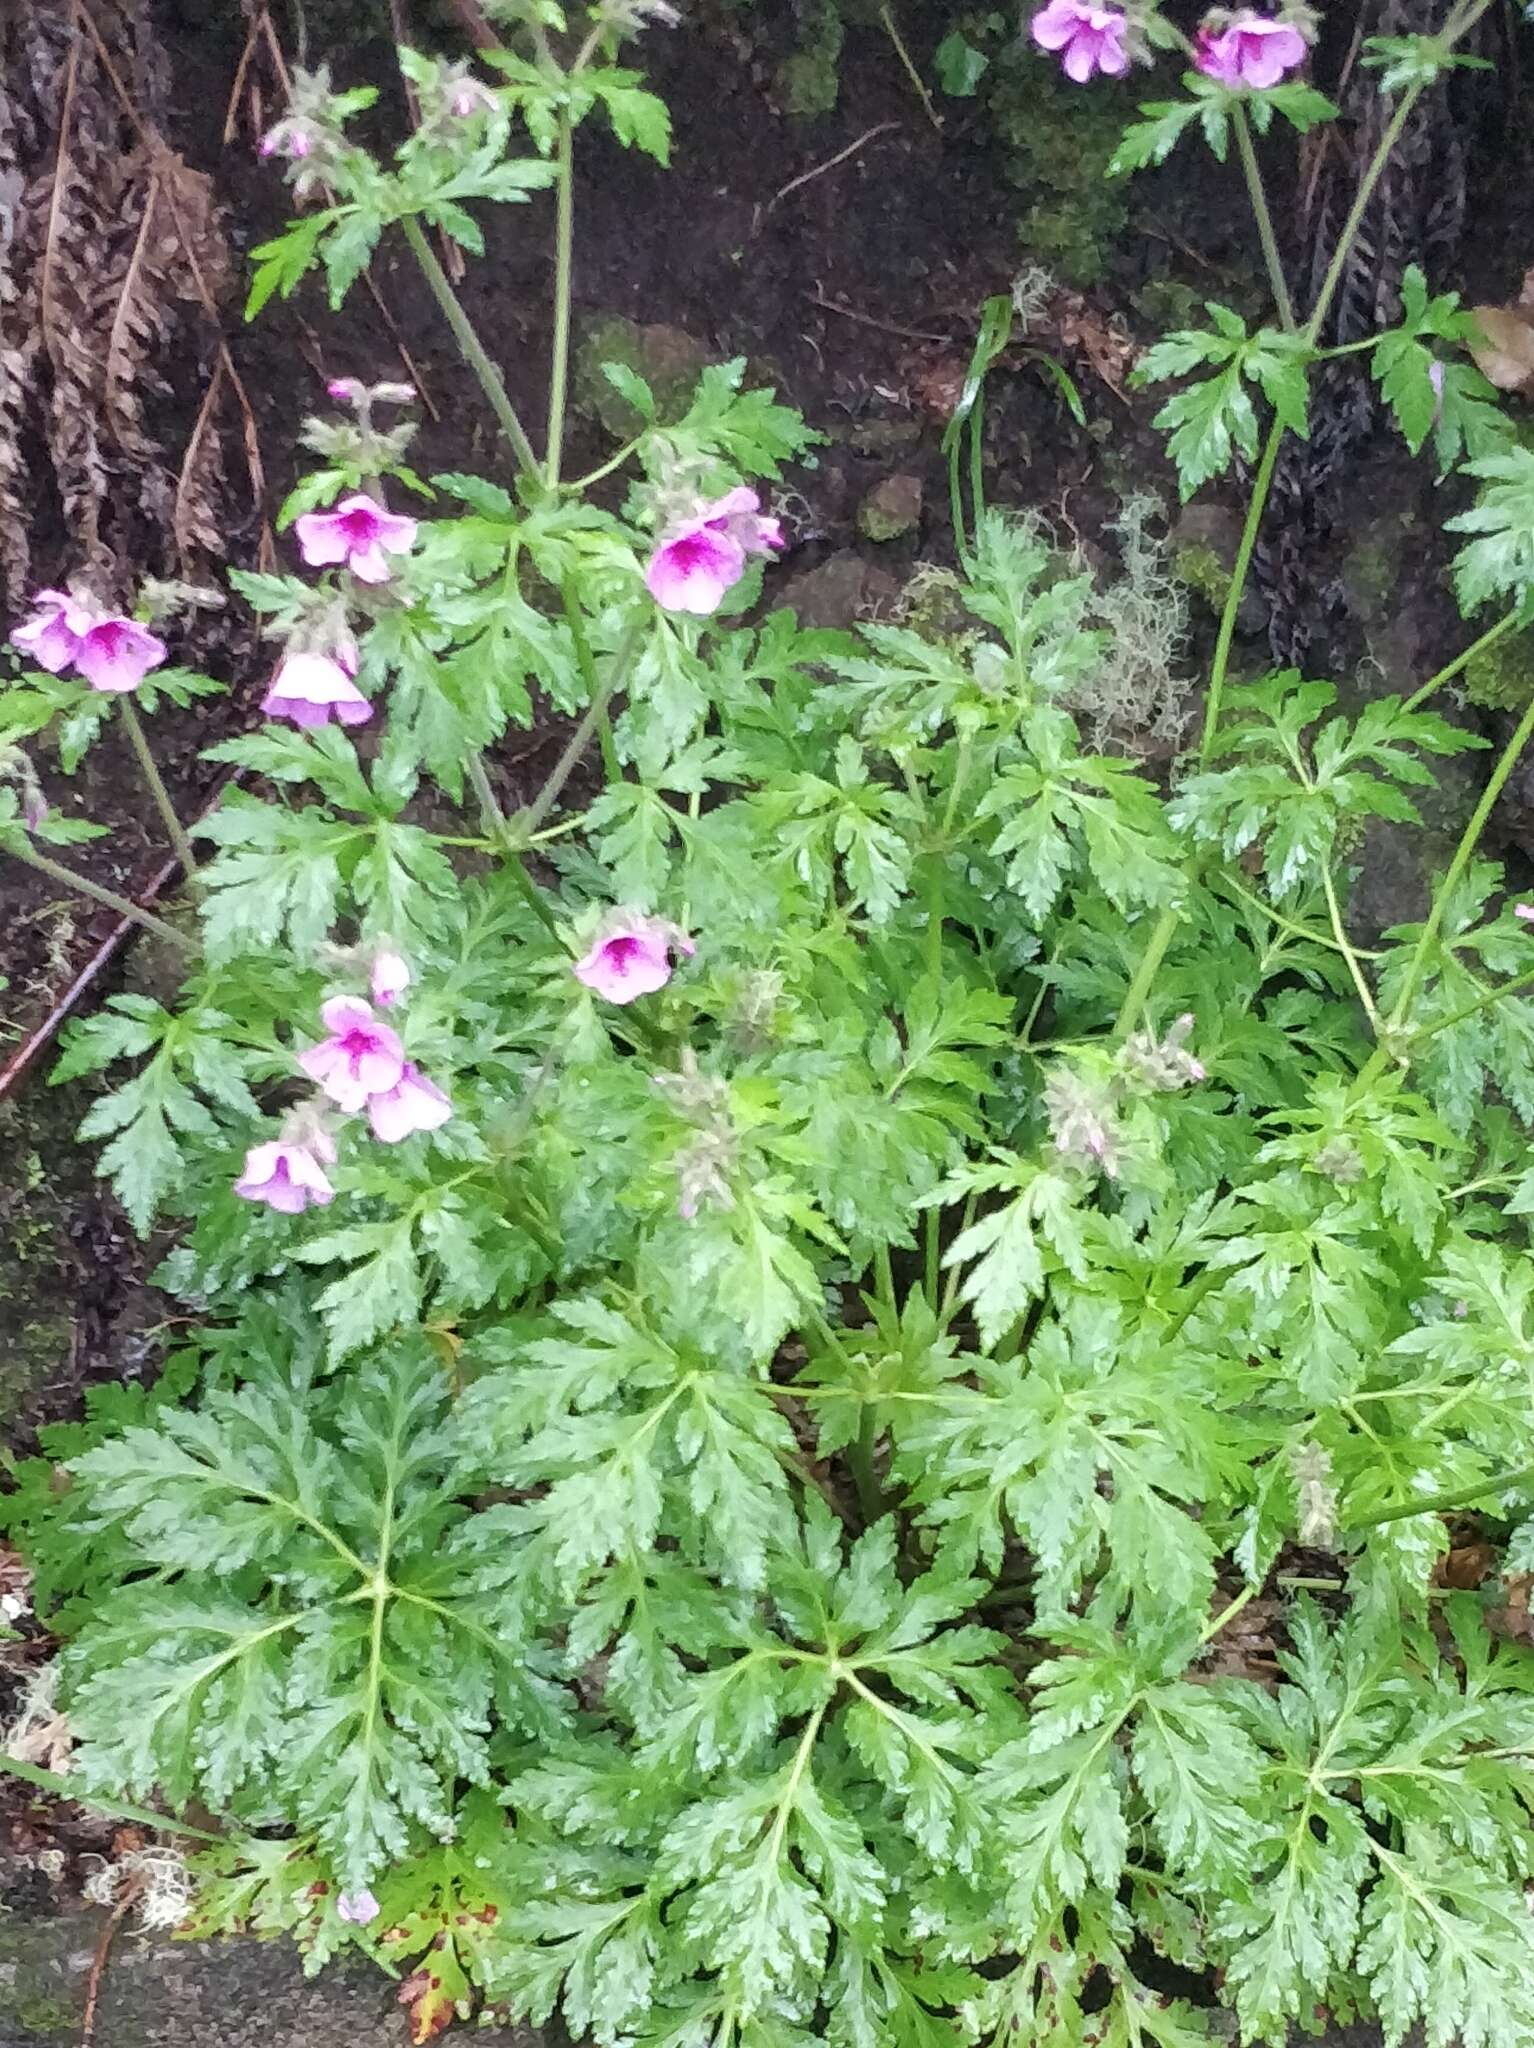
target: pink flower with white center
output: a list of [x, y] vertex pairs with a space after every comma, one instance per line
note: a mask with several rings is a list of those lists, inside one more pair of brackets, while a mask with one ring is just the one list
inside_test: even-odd
[[323, 1168], [334, 1163], [337, 1149], [328, 1133], [319, 1124], [312, 1124], [304, 1138], [289, 1138], [252, 1147], [247, 1152], [241, 1177], [234, 1182], [234, 1192], [245, 1199], [264, 1203], [278, 1213], [294, 1215], [303, 1213], [310, 1205], [329, 1206], [335, 1192]]
[[748, 556], [781, 548], [784, 544], [780, 521], [759, 515], [759, 494], [744, 485], [700, 506], [693, 516], [674, 525], [654, 551], [646, 571], [646, 586], [662, 608], [704, 616], [712, 614], [743, 574]]
[[415, 543], [418, 527], [416, 520], [389, 512], [364, 494], [355, 493], [327, 512], [312, 512], [300, 516], [294, 524], [305, 562], [314, 568], [344, 564], [359, 580], [373, 585], [389, 581], [393, 572], [386, 555], [407, 552]]
[[33, 614], [12, 629], [11, 643], [20, 648], [44, 671], [57, 675], [75, 662], [82, 639], [94, 622], [94, 613], [69, 592], [49, 588], [37, 591], [32, 600]]
[[1114, 77], [1124, 75], [1130, 62], [1126, 41], [1129, 20], [1121, 8], [1089, 4], [1089, 0], [1049, 0], [1049, 4], [1031, 18], [1030, 32], [1035, 42], [1046, 51], [1062, 53], [1062, 69], [1073, 82], [1086, 83], [1098, 72]]
[[408, 964], [398, 952], [391, 947], [383, 946], [373, 955], [370, 972], [370, 991], [373, 1002], [385, 1009], [393, 1007], [410, 986], [412, 978]]
[[306, 649], [285, 654], [274, 673], [260, 707], [267, 716], [286, 719], [302, 728], [314, 728], [334, 720], [348, 727], [364, 723], [372, 716], [373, 706], [353, 683], [359, 654], [355, 642], [346, 637], [337, 643], [333, 655]]
[[366, 1925], [376, 1918], [380, 1911], [379, 1903], [370, 1889], [365, 1887], [351, 1893], [343, 1892], [337, 1895], [336, 1906], [337, 1916], [343, 1921], [354, 1924]]
[[374, 1096], [387, 1094], [399, 1085], [405, 1070], [403, 1047], [397, 1033], [375, 1017], [370, 1003], [360, 998], [335, 996], [322, 1005], [321, 1015], [328, 1037], [299, 1056], [299, 1066], [342, 1111], [361, 1111]]
[[367, 1111], [374, 1137], [381, 1142], [391, 1144], [400, 1142], [415, 1132], [435, 1130], [447, 1122], [452, 1114], [451, 1102], [443, 1090], [421, 1073], [413, 1063], [406, 1062], [398, 1082], [391, 1090], [369, 1097]]
[[1242, 9], [1220, 30], [1206, 25], [1198, 34], [1194, 63], [1200, 72], [1233, 89], [1265, 90], [1277, 85], [1286, 74], [1304, 62], [1308, 47], [1304, 36], [1294, 26]]
[[674, 949], [689, 957], [697, 951], [693, 940], [672, 922], [638, 913], [618, 912], [610, 918], [586, 954], [573, 966], [575, 977], [596, 994], [616, 1004], [626, 1004], [664, 987], [672, 975], [671, 953]]
[[164, 663], [168, 652], [164, 641], [136, 621], [120, 614], [97, 618], [83, 635], [74, 658], [77, 671], [97, 692], [119, 694], [133, 691], [142, 683], [148, 672]]

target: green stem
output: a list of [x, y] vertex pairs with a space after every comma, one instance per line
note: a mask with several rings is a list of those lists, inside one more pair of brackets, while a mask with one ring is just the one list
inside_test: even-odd
[[[594, 659], [572, 578], [568, 576], [561, 583], [561, 599], [589, 701], [595, 701], [599, 694], [599, 683]], [[597, 728], [607, 783], [612, 784], [623, 780], [622, 764], [619, 759], [609, 711], [604, 706]]]
[[1180, 920], [1180, 913], [1173, 908], [1161, 912], [1115, 1023], [1115, 1036], [1122, 1040], [1128, 1038], [1136, 1027], [1142, 1010]]
[[885, 1504], [876, 1469], [877, 1421], [875, 1406], [868, 1402], [861, 1409], [857, 1436], [848, 1447], [848, 1458], [865, 1526], [870, 1526], [883, 1515]]
[[481, 753], [475, 749], [465, 757], [465, 768], [467, 777], [477, 799], [488, 838], [497, 848], [504, 848], [507, 841], [507, 818], [494, 792]]
[[459, 299], [417, 220], [408, 214], [399, 223], [420, 268], [449, 325], [463, 357], [479, 383], [502, 430], [511, 445], [521, 468], [532, 478], [542, 475], [535, 452], [512, 404], [500, 372], [481, 343]]
[[571, 494], [581, 494], [592, 485], [604, 479], [624, 464], [638, 450], [642, 436], [628, 442], [603, 464], [579, 478], [562, 484], [560, 489]]
[[1200, 1644], [1207, 1643], [1239, 1615], [1260, 1590], [1259, 1585], [1248, 1583], [1219, 1614], [1211, 1618], [1201, 1633]]
[[167, 830], [174, 850], [188, 881], [195, 884], [198, 864], [194, 849], [176, 811], [152, 753], [142, 724], [130, 697], [124, 693], [119, 699], [120, 712], [142, 774], [154, 804]]
[[490, 845], [505, 861], [519, 890], [551, 936], [558, 937], [557, 921], [542, 892], [527, 871], [520, 849], [528, 841], [514, 840], [510, 824], [491, 786], [482, 756], [476, 751], [466, 756], [465, 767], [482, 812]]
[[898, 1316], [898, 1306], [895, 1291], [890, 1253], [887, 1243], [880, 1242], [875, 1251], [875, 1266], [879, 1296], [893, 1318]]
[[1343, 276], [1353, 244], [1375, 190], [1423, 89], [1417, 84], [1404, 93], [1361, 180], [1351, 208], [1340, 232], [1317, 300], [1303, 331], [1304, 339], [1314, 346]]
[[557, 150], [555, 292], [546, 445], [546, 480], [551, 489], [559, 486], [568, 381], [572, 296], [574, 216], [573, 152], [573, 124], [567, 108], [560, 115]]
[[1440, 1031], [1447, 1029], [1512, 996], [1534, 984], [1534, 969], [1497, 988], [1486, 992], [1475, 1001], [1444, 1017], [1436, 1019], [1411, 1035], [1411, 1047], [1413, 1054]]
[[1233, 109], [1233, 124], [1237, 147], [1255, 218], [1262, 250], [1281, 326], [1286, 333], [1294, 333], [1296, 324], [1287, 282], [1252, 138], [1249, 120], [1244, 106], [1237, 101]]
[[1419, 1498], [1411, 1502], [1347, 1520], [1348, 1529], [1366, 1528], [1416, 1515], [1469, 1506], [1490, 1496], [1534, 1481], [1534, 1464], [1527, 1464], [1490, 1477], [1474, 1485], [1454, 1491]]
[[0, 1771], [75, 1804], [83, 1805], [112, 1817], [223, 1847], [228, 1838], [131, 1803], [105, 1798], [87, 1790], [69, 1778], [0, 1752]]
[[65, 888], [78, 893], [151, 931], [194, 958], [201, 950], [197, 943], [171, 925], [120, 894], [66, 868], [29, 844], [13, 842], [6, 848], [16, 858]]
[[1274, 419], [1263, 448], [1219, 626], [1211, 666], [1199, 760], [1201, 767], [1207, 764], [1216, 734], [1239, 610], [1285, 431], [1282, 420]]
[[1348, 937], [1330, 870], [1323, 870], [1323, 885], [1330, 920], [1338, 949], [1342, 954], [1373, 1031], [1378, 1034], [1380, 1022], [1373, 995], [1357, 955]]
[[1413, 953], [1389, 1024], [1398, 1029], [1419, 989], [1430, 951], [1438, 936], [1448, 904], [1475, 851], [1487, 821], [1520, 756], [1534, 731], [1534, 702], [1530, 703], [1502, 754], [1463, 833], [1443, 881], [1437, 891]]
[[1491, 627], [1458, 656], [1425, 683], [1403, 705], [1403, 711], [1414, 711], [1429, 697], [1469, 666], [1476, 658], [1521, 623], [1519, 612], [1511, 612]]
[[607, 679], [592, 700], [538, 796], [512, 822], [521, 843], [538, 829], [563, 789], [608, 710], [612, 698], [624, 680], [633, 655], [648, 622], [648, 613], [637, 613], [630, 622], [611, 661]]

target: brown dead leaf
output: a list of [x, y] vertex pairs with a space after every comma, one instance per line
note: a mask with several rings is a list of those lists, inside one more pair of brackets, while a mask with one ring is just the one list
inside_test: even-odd
[[1437, 1585], [1454, 1590], [1476, 1590], [1496, 1568], [1497, 1552], [1490, 1543], [1476, 1542], [1451, 1549], [1439, 1562], [1434, 1581]]
[[1479, 306], [1471, 309], [1483, 338], [1469, 342], [1470, 352], [1480, 370], [1497, 389], [1510, 392], [1524, 392], [1534, 389], [1534, 307], [1520, 304], [1512, 307]]

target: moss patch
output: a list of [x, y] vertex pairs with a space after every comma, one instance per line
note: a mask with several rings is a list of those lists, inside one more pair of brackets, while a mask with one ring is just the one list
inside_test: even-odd
[[1172, 559], [1172, 573], [1189, 591], [1200, 598], [1216, 613], [1222, 611], [1230, 591], [1232, 574], [1213, 547], [1205, 543], [1190, 543], [1177, 548]]
[[1526, 631], [1506, 636], [1475, 656], [1463, 672], [1464, 693], [1470, 702], [1486, 709], [1509, 712], [1522, 712], [1534, 699], [1534, 632]]
[[1005, 152], [1006, 176], [1025, 198], [1018, 231], [1023, 255], [1068, 283], [1081, 287], [1100, 283], [1107, 275], [1116, 244], [1123, 238], [1128, 210], [1128, 181], [1106, 179], [1107, 166], [1143, 91], [1140, 81], [1129, 85], [1098, 77], [1089, 94], [1065, 80], [1057, 65], [1040, 61], [1034, 52], [1024, 51], [995, 65], [990, 114]]

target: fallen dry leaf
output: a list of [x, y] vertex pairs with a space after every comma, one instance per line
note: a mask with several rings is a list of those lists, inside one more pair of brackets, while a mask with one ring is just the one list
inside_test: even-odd
[[1499, 391], [1522, 392], [1534, 389], [1534, 308], [1521, 304], [1511, 307], [1479, 306], [1471, 309], [1484, 339], [1470, 342], [1470, 353], [1483, 374]]

